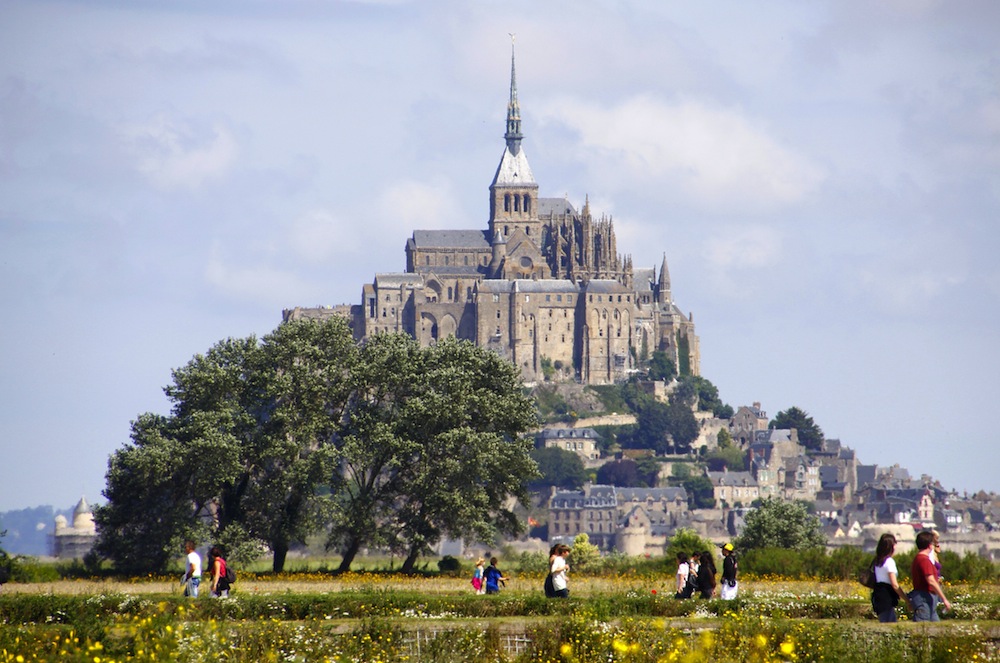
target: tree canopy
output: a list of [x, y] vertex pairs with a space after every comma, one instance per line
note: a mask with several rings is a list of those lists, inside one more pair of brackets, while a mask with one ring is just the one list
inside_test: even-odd
[[740, 550], [747, 550], [759, 548], [782, 548], [799, 550], [820, 547], [825, 544], [825, 539], [821, 531], [819, 519], [808, 511], [806, 505], [801, 502], [786, 501], [770, 497], [745, 516], [745, 527], [735, 543]]
[[125, 571], [162, 571], [184, 538], [211, 539], [237, 546], [259, 542], [274, 552], [273, 570], [282, 570], [289, 545], [325, 528], [348, 568], [360, 546], [382, 546], [406, 553], [408, 564], [445, 535], [484, 537], [516, 530], [519, 524], [505, 505], [509, 496], [522, 496], [524, 483], [536, 474], [529, 455], [530, 443], [519, 438], [536, 421], [532, 403], [521, 392], [516, 369], [495, 355], [461, 341], [447, 340], [425, 349], [406, 336], [378, 335], [359, 348], [342, 318], [328, 320], [288, 322], [263, 338], [226, 339], [173, 373], [173, 383], [164, 390], [173, 404], [171, 415], [141, 414], [133, 424], [131, 442], [111, 455], [104, 494], [109, 504], [94, 511], [99, 533], [97, 551]]
[[821, 429], [807, 412], [794, 406], [786, 410], [778, 413], [769, 424], [769, 428], [780, 429], [796, 429], [799, 442], [809, 450], [818, 450], [822, 448], [825, 437]]
[[587, 479], [587, 474], [582, 461], [576, 453], [555, 447], [533, 449], [530, 453], [531, 457], [537, 464], [540, 476], [532, 482], [531, 487], [536, 489], [551, 486], [573, 490], [581, 488]]

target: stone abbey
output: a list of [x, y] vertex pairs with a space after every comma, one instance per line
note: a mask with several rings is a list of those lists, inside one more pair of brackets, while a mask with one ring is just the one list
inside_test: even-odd
[[512, 51], [510, 93], [506, 119], [505, 148], [491, 185], [487, 228], [467, 230], [415, 230], [406, 243], [406, 272], [377, 273], [372, 283], [363, 286], [362, 304], [329, 308], [294, 308], [283, 311], [283, 320], [347, 315], [357, 341], [379, 332], [405, 332], [426, 345], [452, 335], [497, 352], [518, 366], [526, 383], [549, 379], [602, 385], [625, 379], [657, 350], [665, 352], [681, 373], [699, 374], [699, 343], [691, 316], [685, 316], [673, 301], [666, 256], [659, 268], [635, 269], [630, 256], [619, 256], [611, 217], [593, 218], [588, 200], [580, 211], [564, 198], [542, 198], [524, 150], [514, 58]]

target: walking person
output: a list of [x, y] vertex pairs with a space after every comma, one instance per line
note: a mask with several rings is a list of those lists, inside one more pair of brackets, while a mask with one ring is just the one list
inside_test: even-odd
[[897, 573], [897, 566], [893, 557], [897, 541], [891, 533], [886, 533], [881, 536], [877, 546], [873, 566], [876, 583], [871, 596], [872, 607], [880, 622], [897, 622], [896, 606], [901, 598], [909, 608], [910, 601], [898, 583]]
[[485, 561], [483, 557], [479, 557], [476, 563], [474, 573], [471, 582], [472, 585], [476, 594], [484, 594], [486, 589], [485, 584]]
[[696, 578], [697, 589], [701, 598], [710, 599], [714, 594], [716, 586], [716, 574], [717, 572], [712, 555], [709, 551], [703, 551], [700, 555], [698, 569]]
[[916, 538], [916, 545], [918, 552], [911, 565], [911, 578], [914, 588], [909, 595], [913, 613], [913, 621], [941, 621], [936, 609], [938, 599], [944, 604], [945, 610], [951, 610], [951, 606], [938, 579], [938, 572], [931, 555], [933, 551], [934, 532], [926, 530], [919, 533]]
[[675, 598], [680, 599], [690, 598], [692, 594], [693, 583], [691, 581], [691, 569], [688, 556], [685, 552], [677, 552], [676, 591]]
[[209, 564], [211, 583], [210, 592], [213, 597], [222, 598], [228, 598], [230, 588], [230, 584], [227, 575], [227, 563], [223, 556], [221, 548], [216, 545], [211, 548], [209, 552]]
[[570, 547], [564, 544], [560, 544], [557, 548], [550, 568], [550, 572], [552, 577], [553, 596], [560, 598], [568, 598], [569, 594], [567, 575], [569, 571], [569, 566], [567, 562], [567, 558], [571, 551]]
[[727, 543], [722, 546], [723, 566], [721, 585], [721, 599], [730, 600], [736, 598], [738, 587], [737, 579], [738, 565], [734, 548], [733, 543]]
[[495, 594], [499, 592], [501, 585], [505, 585], [507, 579], [497, 567], [498, 560], [495, 556], [490, 558], [490, 566], [486, 568], [484, 572], [485, 586], [485, 594]]
[[193, 598], [197, 598], [202, 572], [202, 563], [200, 555], [196, 551], [196, 546], [193, 540], [187, 540], [185, 543], [185, 574], [182, 578], [182, 583], [185, 587], [184, 592], [184, 596]]

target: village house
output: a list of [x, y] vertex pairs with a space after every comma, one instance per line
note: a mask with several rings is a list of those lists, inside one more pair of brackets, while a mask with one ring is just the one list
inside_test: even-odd
[[687, 492], [682, 488], [673, 487], [659, 488], [626, 488], [595, 484], [585, 484], [582, 490], [576, 491], [553, 489], [549, 501], [549, 543], [571, 542], [576, 535], [586, 532], [591, 543], [606, 551], [615, 550], [628, 554], [661, 554], [669, 536], [688, 519]]

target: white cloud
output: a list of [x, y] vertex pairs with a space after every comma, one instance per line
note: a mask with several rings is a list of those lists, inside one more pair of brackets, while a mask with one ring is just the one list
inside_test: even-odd
[[882, 258], [857, 271], [857, 287], [873, 300], [875, 307], [886, 312], [912, 314], [928, 310], [937, 304], [936, 300], [943, 294], [968, 280], [964, 269], [955, 265], [936, 264], [919, 260], [908, 260], [914, 256], [905, 251], [901, 254]]
[[174, 120], [161, 113], [145, 125], [126, 128], [123, 132], [136, 160], [136, 168], [157, 187], [168, 190], [181, 189], [197, 189], [207, 181], [219, 178], [226, 174], [235, 161], [238, 151], [237, 141], [230, 130], [222, 124], [217, 123], [201, 128], [194, 123]]
[[590, 159], [591, 168], [600, 168], [605, 179], [663, 186], [665, 180], [690, 197], [694, 203], [711, 210], [751, 204], [766, 209], [799, 201], [816, 188], [824, 178], [823, 171], [806, 158], [783, 146], [737, 108], [723, 108], [692, 100], [667, 103], [647, 95], [633, 96], [614, 107], [603, 107], [574, 98], [556, 99], [541, 108], [543, 120], [564, 124], [579, 133], [581, 153], [599, 153]]
[[303, 284], [293, 273], [262, 264], [244, 264], [234, 265], [228, 262], [216, 251], [205, 266], [204, 277], [208, 284], [224, 296], [243, 301], [267, 304], [279, 309], [297, 298], [308, 301], [315, 299], [321, 294], [315, 287]]
[[461, 222], [462, 218], [451, 183], [443, 178], [439, 178], [431, 182], [421, 182], [413, 180], [405, 180], [397, 182], [385, 188], [378, 200], [377, 211], [378, 216], [391, 221], [392, 229], [404, 229], [408, 232], [414, 229], [443, 228], [454, 227], [455, 222]]
[[704, 256], [708, 273], [716, 288], [725, 294], [733, 296], [746, 296], [746, 290], [738, 273], [750, 269], [762, 269], [774, 265], [780, 259], [782, 248], [782, 239], [775, 229], [760, 225], [733, 227], [707, 239], [704, 245]]
[[290, 247], [297, 256], [311, 263], [320, 263], [339, 254], [349, 254], [354, 252], [358, 247], [357, 237], [350, 229], [350, 225], [339, 220], [334, 214], [326, 210], [316, 209], [305, 213], [293, 221], [289, 229], [287, 240]]

